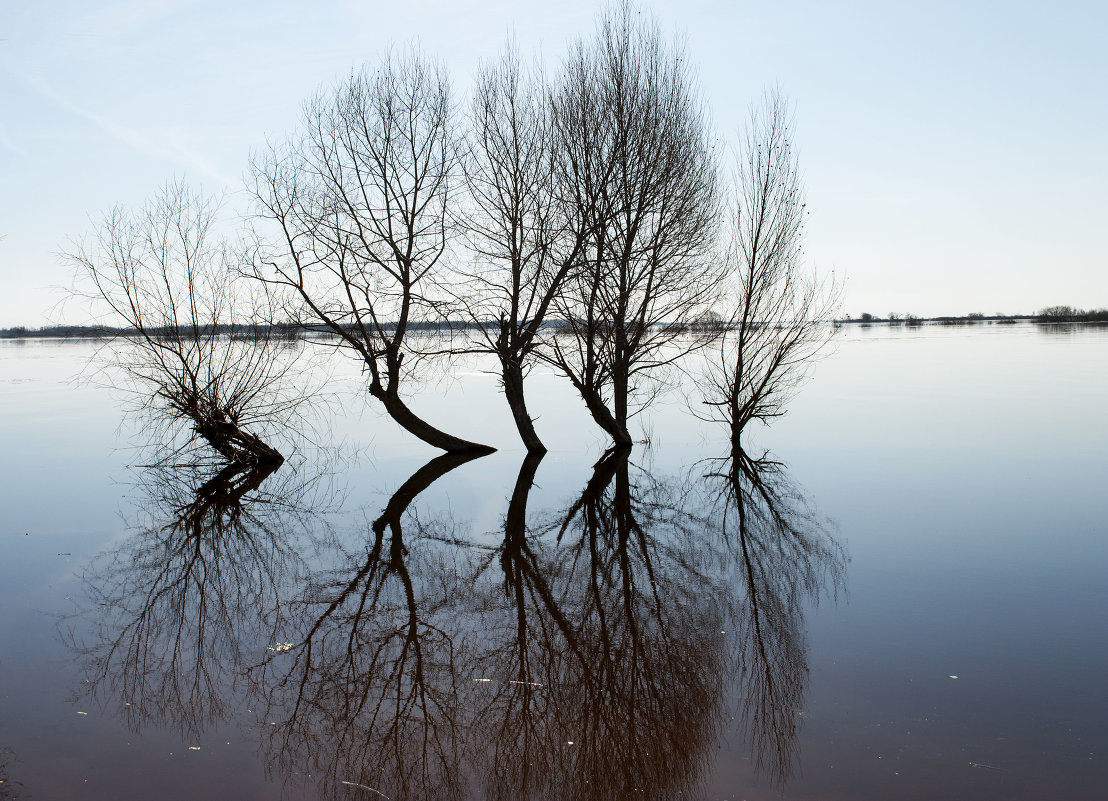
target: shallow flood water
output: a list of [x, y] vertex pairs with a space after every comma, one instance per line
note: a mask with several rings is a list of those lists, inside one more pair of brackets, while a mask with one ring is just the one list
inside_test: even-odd
[[643, 440], [627, 460], [603, 456], [604, 442], [565, 383], [539, 370], [528, 379], [533, 413], [551, 452], [542, 460], [525, 460], [494, 377], [472, 366], [422, 388], [414, 408], [452, 433], [500, 447], [492, 456], [469, 460], [438, 456], [357, 400], [358, 366], [333, 356], [338, 415], [300, 442], [300, 455], [270, 475], [155, 461], [138, 422], [121, 412], [119, 395], [90, 383], [72, 383], [95, 349], [89, 342], [0, 342], [0, 606], [0, 798], [484, 798], [923, 799], [1102, 798], [1108, 784], [1107, 583], [1108, 459], [1108, 329], [1019, 326], [847, 328], [782, 420], [751, 435], [747, 461], [728, 465], [723, 433], [693, 419], [678, 392], [665, 396], [643, 416]]

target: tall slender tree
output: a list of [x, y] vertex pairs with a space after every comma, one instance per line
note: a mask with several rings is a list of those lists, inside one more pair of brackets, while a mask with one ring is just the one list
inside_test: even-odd
[[701, 385], [709, 417], [729, 425], [734, 446], [738, 447], [740, 433], [751, 420], [766, 421], [782, 414], [814, 359], [829, 341], [840, 292], [833, 279], [821, 279], [807, 266], [803, 247], [806, 210], [805, 195], [796, 152], [792, 142], [793, 118], [786, 99], [775, 90], [753, 107], [737, 153], [727, 221], [725, 250], [721, 259], [726, 268], [728, 315]]
[[474, 258], [457, 293], [477, 334], [475, 350], [494, 354], [499, 361], [504, 392], [521, 438], [530, 453], [546, 452], [525, 404], [524, 377], [535, 361], [535, 352], [547, 313], [562, 292], [587, 238], [581, 219], [590, 209], [560, 194], [554, 171], [564, 132], [553, 127], [547, 87], [542, 73], [522, 67], [517, 49], [510, 43], [499, 60], [482, 68], [476, 80], [469, 118], [465, 165], [469, 202], [461, 218]]
[[559, 153], [555, 173], [563, 192], [579, 204], [580, 212], [572, 221], [586, 243], [558, 307], [568, 327], [567, 335], [555, 338], [546, 358], [566, 374], [584, 400], [595, 422], [620, 446], [630, 446], [629, 419], [650, 401], [664, 373], [688, 348], [677, 342], [692, 317], [711, 304], [717, 282], [711, 250], [717, 224], [717, 163], [706, 115], [683, 47], [665, 41], [656, 23], [627, 1], [608, 8], [593, 39], [578, 41], [569, 54], [552, 102], [554, 126], [565, 146]]

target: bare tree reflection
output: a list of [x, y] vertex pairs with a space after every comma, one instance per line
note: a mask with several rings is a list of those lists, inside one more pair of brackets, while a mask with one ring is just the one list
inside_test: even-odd
[[275, 765], [283, 773], [303, 771], [317, 777], [322, 797], [346, 797], [350, 786], [366, 788], [390, 798], [461, 798], [464, 784], [457, 729], [460, 707], [457, 672], [469, 644], [460, 626], [469, 593], [444, 540], [451, 540], [450, 522], [423, 519], [410, 506], [416, 497], [442, 475], [481, 454], [464, 453], [439, 456], [417, 471], [393, 495], [381, 515], [370, 524], [370, 539], [363, 552], [345, 554], [345, 564], [322, 580], [313, 581], [296, 607], [305, 625], [287, 654], [273, 654], [255, 674], [256, 684], [268, 698], [267, 719], [273, 723], [270, 739]]
[[701, 488], [707, 492], [710, 530], [738, 560], [734, 590], [734, 643], [740, 680], [739, 716], [758, 770], [774, 778], [783, 788], [797, 763], [797, 738], [803, 714], [803, 700], [808, 674], [807, 648], [803, 613], [827, 592], [833, 595], [844, 587], [846, 554], [800, 489], [790, 480], [781, 463], [763, 456], [756, 459], [737, 447]]
[[426, 464], [404, 483], [370, 524], [364, 547], [341, 551], [337, 567], [314, 576], [288, 609], [295, 636], [250, 673], [267, 733], [271, 768], [286, 776], [309, 774], [324, 798], [348, 797], [352, 789], [397, 799], [434, 798], [546, 799], [688, 798], [702, 795], [725, 728], [738, 719], [758, 768], [783, 786], [795, 768], [800, 717], [808, 674], [803, 614], [810, 603], [842, 586], [845, 553], [778, 462], [737, 452], [717, 471], [699, 479], [665, 480], [630, 462], [626, 450], [610, 452], [597, 463], [583, 490], [562, 509], [529, 514], [528, 503], [542, 455], [529, 455], [521, 466], [501, 527], [492, 535], [475, 535], [448, 514], [433, 516], [416, 499], [434, 482], [475, 455], [444, 455]]
[[8, 801], [20, 797], [21, 784], [11, 779], [8, 772], [8, 761], [15, 759], [14, 755], [10, 749], [5, 747], [0, 747], [0, 801]]
[[237, 680], [249, 658], [274, 643], [280, 636], [283, 591], [302, 567], [296, 534], [308, 525], [311, 485], [287, 467], [274, 485], [275, 464], [231, 464], [217, 470], [209, 466], [162, 463], [142, 472], [139, 497], [144, 518], [124, 542], [95, 561], [84, 577], [88, 587], [91, 630], [73, 638], [88, 675], [84, 689], [107, 707], [116, 706], [134, 731], [147, 723], [177, 728], [186, 735], [196, 735], [235, 710]]
[[473, 742], [492, 798], [584, 798], [676, 797], [692, 793], [703, 775], [722, 726], [726, 654], [719, 627], [726, 614], [717, 602], [725, 577], [710, 560], [702, 560], [687, 546], [703, 529], [683, 511], [680, 489], [630, 465], [626, 451], [615, 451], [600, 460], [582, 493], [563, 511], [526, 534], [513, 511], [529, 484], [533, 464], [525, 462], [513, 499], [498, 560], [503, 569], [503, 595], [514, 614], [490, 632], [477, 672]]

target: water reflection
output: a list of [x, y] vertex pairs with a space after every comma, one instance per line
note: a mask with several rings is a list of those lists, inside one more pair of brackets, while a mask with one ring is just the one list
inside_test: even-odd
[[703, 794], [724, 735], [739, 720], [757, 768], [782, 785], [794, 769], [807, 668], [803, 613], [810, 604], [842, 587], [845, 553], [778, 462], [737, 452], [705, 476], [702, 470], [679, 479], [656, 474], [617, 451], [602, 456], [578, 493], [557, 508], [528, 508], [542, 455], [524, 459], [498, 529], [482, 533], [419, 498], [428, 486], [478, 456], [444, 454], [415, 471], [353, 537], [334, 538], [308, 571], [292, 520], [314, 516], [310, 507], [272, 503], [285, 492], [280, 474], [231, 468], [193, 479], [154, 473], [147, 488], [149, 520], [90, 574], [100, 615], [97, 635], [83, 652], [89, 666], [89, 692], [122, 705], [129, 723], [156, 722], [196, 733], [249, 704], [270, 772], [296, 784], [299, 776], [323, 798], [348, 797], [352, 789], [393, 799], [688, 798]]
[[1051, 335], [1064, 335], [1071, 336], [1076, 334], [1101, 333], [1108, 331], [1108, 326], [1102, 321], [1078, 321], [1056, 322], [1035, 321], [1036, 330], [1040, 333]]
[[11, 750], [5, 747], [0, 747], [0, 801], [12, 801], [20, 796], [21, 785], [10, 778], [8, 770], [8, 763], [16, 760]]
[[88, 677], [82, 689], [107, 709], [117, 709], [133, 731], [150, 722], [195, 735], [236, 710], [236, 678], [258, 651], [273, 643], [282, 626], [283, 592], [304, 569], [297, 542], [304, 518], [310, 516], [310, 486], [289, 468], [275, 478], [276, 465], [228, 465], [223, 467], [169, 462], [149, 466], [140, 473], [137, 494], [141, 510], [130, 534], [119, 546], [94, 561], [85, 575], [93, 627], [79, 636], [78, 648]]
[[275, 723], [269, 735], [272, 766], [284, 774], [308, 773], [316, 777], [323, 797], [337, 796], [348, 785], [368, 786], [393, 798], [458, 798], [462, 778], [457, 725], [461, 702], [457, 674], [467, 646], [459, 632], [468, 594], [459, 569], [442, 543], [449, 539], [449, 520], [427, 519], [408, 509], [416, 497], [442, 475], [479, 455], [446, 453], [423, 466], [396, 491], [381, 514], [369, 525], [364, 549], [343, 553], [340, 566], [312, 580], [295, 604], [299, 625], [287, 653], [274, 654], [253, 676], [254, 686], [265, 699], [266, 718]]
[[737, 561], [736, 582], [732, 584], [733, 600], [734, 651], [739, 672], [738, 716], [757, 767], [784, 787], [797, 762], [797, 735], [803, 715], [803, 698], [808, 675], [804, 612], [825, 594], [836, 595], [845, 585], [846, 551], [831, 534], [828, 523], [820, 518], [800, 488], [791, 482], [782, 464], [765, 456], [755, 458], [738, 448], [701, 484], [709, 510], [710, 529]]
[[[483, 680], [474, 683], [476, 761], [490, 784], [484, 790], [490, 798], [583, 798], [676, 797], [689, 794], [702, 778], [723, 727], [727, 670], [725, 638], [721, 636], [723, 576], [714, 560], [690, 547], [703, 531], [685, 509], [682, 489], [630, 464], [627, 451], [610, 453], [598, 462], [584, 489], [563, 511], [541, 515], [539, 524], [524, 531], [513, 514], [506, 517], [505, 536], [496, 558], [502, 575], [494, 578], [486, 566], [478, 586], [486, 609], [488, 638], [473, 672]], [[533, 467], [525, 462], [511, 505], [519, 509]]]

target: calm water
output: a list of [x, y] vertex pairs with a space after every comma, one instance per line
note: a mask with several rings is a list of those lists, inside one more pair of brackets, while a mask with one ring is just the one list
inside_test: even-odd
[[474, 367], [426, 386], [415, 408], [453, 433], [502, 447], [492, 456], [468, 461], [437, 457], [357, 399], [358, 367], [336, 359], [332, 387], [344, 413], [313, 429], [299, 456], [269, 476], [163, 463], [112, 391], [72, 380], [87, 364], [93, 345], [44, 341], [0, 342], [0, 710], [0, 799], [305, 798], [1101, 799], [1108, 793], [1108, 580], [1108, 470], [1108, 328], [981, 327], [847, 330], [782, 420], [751, 435], [749, 461], [730, 474], [720, 433], [694, 420], [674, 393], [643, 418], [645, 439], [628, 460], [601, 458], [604, 446], [567, 386], [548, 374], [529, 379], [540, 433], [553, 450], [539, 462], [525, 460], [493, 377]]

